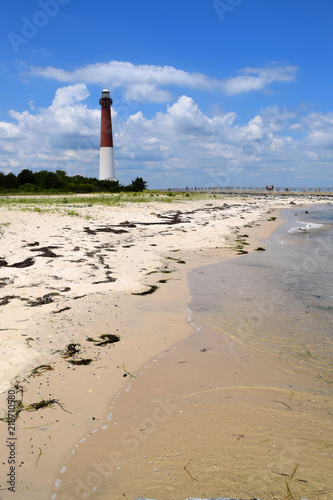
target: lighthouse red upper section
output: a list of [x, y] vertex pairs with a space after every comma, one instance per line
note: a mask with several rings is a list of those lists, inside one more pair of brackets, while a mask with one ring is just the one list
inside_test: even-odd
[[100, 147], [113, 147], [112, 125], [111, 118], [111, 111], [112, 99], [109, 97], [103, 97], [98, 101], [102, 108], [101, 111], [101, 140]]

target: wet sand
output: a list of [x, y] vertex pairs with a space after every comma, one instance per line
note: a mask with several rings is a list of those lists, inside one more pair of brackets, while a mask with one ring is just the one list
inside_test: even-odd
[[[34, 412], [22, 411], [16, 423], [17, 438], [20, 445], [17, 464], [18, 478], [16, 498], [117, 498], [145, 496], [172, 499], [175, 491], [186, 498], [195, 491], [197, 496], [217, 494], [217, 475], [221, 475], [219, 455], [209, 456], [220, 452], [212, 420], [216, 411], [223, 412], [218, 435], [233, 422], [233, 411], [224, 418], [223, 400], [236, 399], [240, 414], [247, 421], [242, 388], [228, 393], [228, 387], [248, 386], [248, 373], [238, 369], [243, 363], [244, 353], [227, 339], [216, 339], [212, 333], [211, 342], [202, 343], [187, 320], [185, 305], [191, 301], [185, 277], [190, 270], [204, 264], [236, 256], [235, 239], [246, 230], [249, 234], [250, 250], [258, 245], [258, 232], [268, 235], [280, 222], [267, 219], [275, 214], [271, 210], [286, 207], [290, 200], [268, 202], [254, 199], [250, 202], [211, 199], [200, 202], [179, 204], [166, 209], [161, 205], [112, 209], [80, 208], [94, 221], [62, 215], [63, 219], [51, 214], [35, 214], [31, 224], [31, 214], [2, 211], [2, 220], [16, 225], [7, 227], [0, 257], [6, 264], [2, 266], [2, 368], [5, 374], [2, 378], [3, 404], [10, 381], [16, 381], [18, 394], [22, 386], [24, 404], [50, 399], [58, 401], [51, 407]], [[94, 360], [87, 366], [73, 366], [62, 356], [69, 343], [76, 343], [80, 351], [73, 360]], [[31, 249], [40, 249], [34, 256], [34, 265], [16, 268], [13, 264], [25, 262]], [[103, 346], [101, 335], [113, 333], [120, 336], [120, 342]], [[246, 442], [240, 425], [235, 444], [230, 438], [229, 460], [236, 450], [231, 446]], [[259, 407], [268, 412], [261, 388], [247, 396], [257, 398]], [[49, 363], [52, 369], [38, 376], [31, 376], [31, 369]], [[160, 474], [163, 469], [169, 479], [170, 497], [166, 496]], [[259, 365], [256, 356], [252, 362], [257, 366], [255, 383], [261, 386]], [[221, 493], [231, 495], [232, 486], [221, 482]], [[151, 295], [132, 295], [150, 290], [153, 285], [160, 287]], [[0, 497], [6, 500], [11, 492], [2, 491]], [[2, 446], [7, 438], [5, 428], [1, 436]], [[214, 429], [212, 433], [202, 434], [204, 429]], [[39, 302], [30, 308], [26, 301]], [[205, 463], [198, 462], [200, 456], [205, 456]], [[282, 411], [273, 409], [280, 418]], [[259, 432], [258, 423], [253, 426]]]

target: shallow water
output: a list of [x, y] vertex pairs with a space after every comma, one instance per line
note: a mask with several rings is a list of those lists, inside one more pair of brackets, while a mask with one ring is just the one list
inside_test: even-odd
[[190, 307], [196, 318], [227, 335], [246, 348], [268, 354], [282, 361], [284, 368], [292, 372], [300, 371], [325, 383], [327, 389], [332, 382], [333, 352], [333, 271], [332, 261], [333, 251], [333, 206], [326, 205], [300, 212], [291, 210], [283, 212], [283, 217], [286, 221], [265, 245], [267, 251], [253, 252], [234, 260], [212, 265], [193, 271], [190, 276], [190, 286], [194, 298]]

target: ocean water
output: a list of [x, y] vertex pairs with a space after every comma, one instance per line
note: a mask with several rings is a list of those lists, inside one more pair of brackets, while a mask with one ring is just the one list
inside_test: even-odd
[[[188, 277], [193, 300], [189, 305], [191, 320], [203, 345], [207, 335], [211, 365], [206, 368], [205, 379], [214, 368], [214, 383], [209, 382], [210, 387], [217, 386], [220, 393], [199, 418], [216, 430], [215, 437], [221, 451], [215, 455], [215, 460], [224, 476], [225, 491], [234, 492], [242, 498], [249, 497], [304, 500], [316, 499], [331, 500], [333, 496], [333, 441], [333, 205], [325, 204], [307, 209], [296, 206], [282, 213], [285, 221], [270, 238], [262, 244], [266, 251], [254, 251], [231, 260], [193, 270]], [[230, 351], [231, 362], [225, 366], [224, 351]], [[196, 407], [191, 416], [194, 420], [198, 412]], [[217, 338], [226, 339], [223, 344], [218, 344]]]
[[325, 204], [306, 209], [296, 207], [283, 211], [282, 216], [285, 221], [271, 237], [262, 244], [266, 251], [255, 251], [230, 261], [203, 267], [192, 272], [188, 278], [193, 298], [190, 308], [198, 322], [202, 321], [230, 338], [250, 351], [256, 351], [280, 362], [282, 367], [292, 372], [298, 372], [308, 375], [327, 390], [332, 388], [333, 378], [333, 204]]

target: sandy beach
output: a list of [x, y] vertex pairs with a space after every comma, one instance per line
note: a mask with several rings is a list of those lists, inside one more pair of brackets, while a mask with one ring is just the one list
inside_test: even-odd
[[[85, 202], [70, 196], [62, 203], [47, 202], [3, 203], [0, 208], [0, 316], [0, 390], [1, 416], [6, 417], [9, 393], [22, 403], [14, 426], [15, 450], [15, 500], [69, 499], [84, 498], [117, 500], [121, 498], [135, 499], [141, 496], [167, 500], [210, 495], [252, 495], [239, 475], [239, 484], [225, 483], [229, 490], [219, 491], [217, 461], [201, 469], [191, 468], [199, 457], [183, 454], [192, 446], [199, 419], [205, 428], [212, 428], [210, 408], [215, 409], [217, 392], [222, 391], [224, 398], [233, 398], [227, 421], [217, 418], [216, 427], [202, 439], [195, 437], [198, 454], [210, 454], [216, 442], [216, 433], [228, 439], [238, 433], [237, 419], [247, 419], [252, 433], [260, 433], [257, 418], [259, 411], [265, 412], [266, 397], [261, 388], [275, 377], [276, 383], [272, 391], [279, 392], [278, 365], [267, 367], [265, 357], [248, 352], [225, 338], [208, 338], [205, 345], [198, 341], [186, 306], [191, 299], [186, 276], [191, 270], [253, 251], [282, 223], [278, 212], [285, 208], [299, 209], [322, 202], [322, 197], [289, 195], [285, 196], [174, 196], [162, 202], [155, 196], [143, 203], [123, 201], [110, 205], [96, 202], [87, 195]], [[0, 499], [13, 498], [6, 476], [10, 471], [8, 461], [8, 422], [0, 421], [1, 471]], [[154, 478], [161, 469], [168, 475], [165, 457], [178, 447], [172, 466], [179, 462], [178, 473], [166, 493], [162, 482]], [[250, 446], [241, 453], [246, 457], [239, 470], [257, 479], [254, 465], [248, 462], [252, 451]], [[299, 426], [298, 418], [291, 424], [285, 421], [286, 415], [278, 411], [275, 417], [279, 422], [276, 432], [289, 425]], [[189, 409], [179, 392], [196, 395], [186, 399], [197, 419], [185, 419]], [[244, 397], [244, 389], [249, 383], [258, 388], [249, 398]], [[212, 346], [219, 355], [218, 362], [204, 356]], [[239, 453], [232, 442], [230, 456]], [[242, 431], [233, 441], [241, 442]], [[151, 489], [145, 488], [149, 474]], [[320, 498], [329, 499], [329, 494], [322, 493]], [[210, 478], [204, 487], [203, 476]], [[138, 457], [146, 457], [138, 466]], [[114, 444], [121, 435], [121, 443]]]

